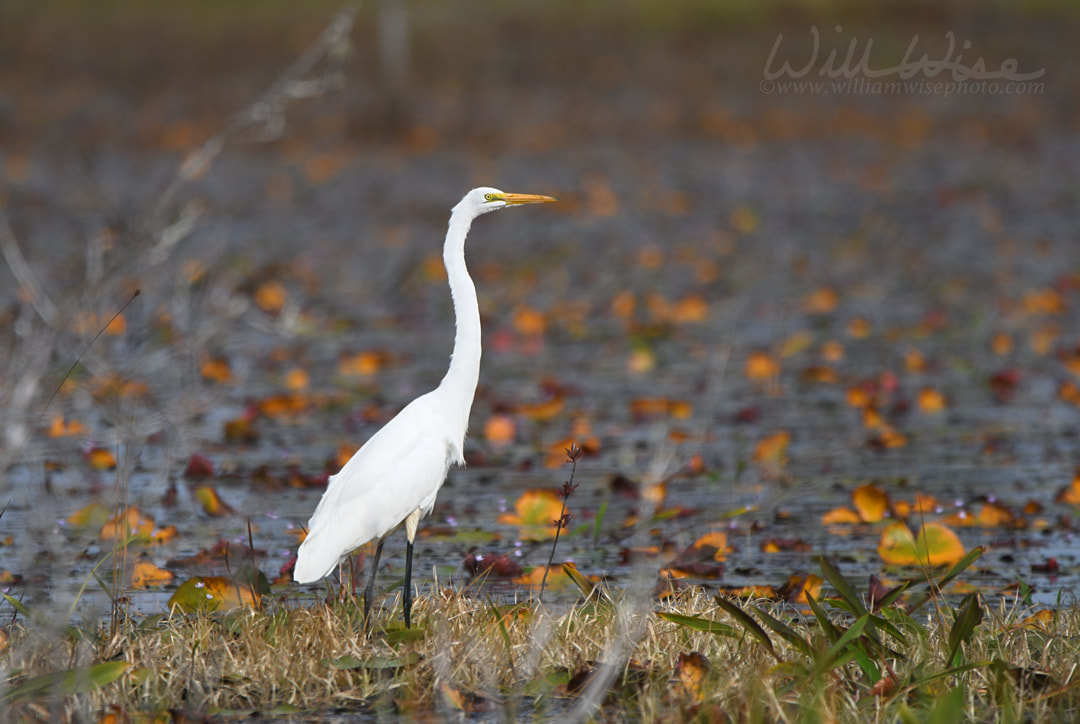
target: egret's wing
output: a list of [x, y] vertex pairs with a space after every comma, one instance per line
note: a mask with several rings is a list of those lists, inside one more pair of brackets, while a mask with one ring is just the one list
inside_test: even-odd
[[438, 414], [422, 396], [411, 403], [366, 442], [338, 473], [330, 478], [326, 492], [309, 521], [307, 536], [299, 551], [293, 577], [299, 582], [313, 581], [329, 573], [345, 554], [371, 540], [384, 536], [418, 508], [429, 509], [450, 465], [450, 447]]

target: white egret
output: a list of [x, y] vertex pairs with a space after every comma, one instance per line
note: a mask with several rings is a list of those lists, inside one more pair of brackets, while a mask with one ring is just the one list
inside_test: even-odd
[[409, 628], [412, 599], [411, 574], [414, 541], [419, 520], [430, 513], [451, 464], [464, 464], [463, 445], [478, 379], [481, 354], [481, 329], [476, 291], [464, 259], [464, 241], [474, 219], [482, 214], [518, 205], [556, 201], [550, 196], [506, 193], [494, 188], [482, 187], [471, 190], [452, 210], [443, 253], [455, 313], [456, 331], [449, 369], [437, 388], [412, 401], [372, 436], [335, 475], [330, 477], [326, 491], [310, 519], [307, 536], [299, 548], [293, 576], [298, 583], [313, 582], [329, 574], [350, 552], [372, 540], [378, 541], [365, 594], [365, 621], [370, 609], [378, 565], [385, 538], [404, 521], [407, 537], [406, 562], [403, 602], [405, 625]]

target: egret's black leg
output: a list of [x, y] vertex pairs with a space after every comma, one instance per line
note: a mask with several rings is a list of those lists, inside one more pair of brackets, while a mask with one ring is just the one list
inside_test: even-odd
[[410, 539], [407, 543], [405, 578], [403, 597], [404, 617], [406, 629], [410, 628], [410, 616], [412, 601], [412, 588], [411, 584], [412, 566], [413, 551], [414, 545]]
[[383, 549], [384, 539], [379, 539], [374, 556], [368, 581], [365, 588], [364, 599], [364, 624], [366, 630], [369, 620], [369, 614], [375, 589], [375, 585], [379, 562]]

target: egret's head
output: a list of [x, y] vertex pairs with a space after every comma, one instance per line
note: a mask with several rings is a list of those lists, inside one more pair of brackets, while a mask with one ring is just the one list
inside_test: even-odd
[[470, 209], [475, 216], [504, 208], [534, 203], [543, 203], [557, 201], [553, 197], [541, 195], [509, 193], [490, 187], [481, 187], [471, 190], [454, 209], [456, 211], [460, 209]]

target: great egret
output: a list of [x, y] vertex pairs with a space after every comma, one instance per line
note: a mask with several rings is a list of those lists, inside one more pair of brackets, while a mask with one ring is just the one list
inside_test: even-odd
[[479, 374], [481, 351], [481, 329], [476, 291], [464, 259], [464, 241], [474, 219], [482, 214], [518, 205], [556, 201], [550, 196], [506, 193], [488, 186], [470, 190], [452, 210], [443, 253], [456, 318], [456, 333], [449, 369], [437, 388], [412, 401], [372, 436], [336, 475], [330, 477], [326, 491], [310, 519], [307, 536], [299, 549], [292, 577], [299, 583], [313, 582], [329, 574], [351, 551], [374, 539], [378, 541], [365, 594], [365, 621], [370, 609], [378, 565], [386, 536], [404, 521], [407, 535], [406, 564], [403, 600], [405, 626], [409, 628], [412, 599], [411, 576], [414, 541], [419, 520], [430, 513], [451, 464], [464, 464], [463, 444]]

